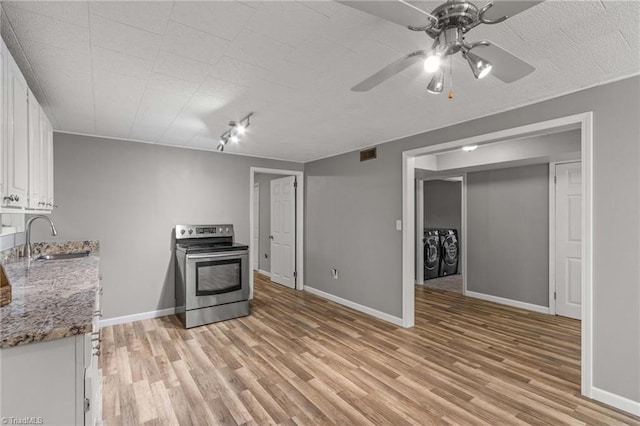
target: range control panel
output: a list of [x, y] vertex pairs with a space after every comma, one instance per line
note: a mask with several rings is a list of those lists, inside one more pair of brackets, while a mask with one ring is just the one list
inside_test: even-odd
[[175, 229], [176, 233], [176, 239], [195, 238], [227, 237], [234, 237], [233, 225], [226, 224], [224, 225], [176, 225]]

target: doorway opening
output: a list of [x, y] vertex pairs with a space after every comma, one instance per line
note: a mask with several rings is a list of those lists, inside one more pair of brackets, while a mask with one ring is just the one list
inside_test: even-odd
[[[582, 240], [580, 251], [581, 262], [576, 269], [580, 271], [581, 301], [581, 386], [582, 394], [592, 398], [593, 387], [592, 380], [592, 362], [593, 356], [592, 333], [592, 184], [592, 112], [576, 115], [514, 128], [460, 140], [456, 140], [403, 152], [403, 220], [406, 225], [403, 231], [403, 327], [413, 327], [415, 319], [415, 305], [414, 298], [415, 268], [414, 261], [418, 247], [414, 216], [416, 209], [416, 179], [423, 180], [427, 177], [435, 177], [444, 170], [448, 170], [444, 165], [453, 160], [454, 155], [437, 158], [438, 154], [449, 152], [461, 152], [460, 148], [518, 140], [574, 130], [579, 130], [580, 159], [582, 166], [580, 177], [581, 197], [577, 202], [580, 207], [580, 220], [579, 227]], [[467, 223], [468, 218], [462, 217], [462, 270], [466, 287], [468, 262]], [[524, 158], [502, 164], [503, 167], [526, 165], [528, 161]], [[534, 157], [539, 145], [529, 144], [524, 148], [533, 150], [526, 153], [526, 158]], [[478, 171], [480, 166], [468, 160], [465, 180], [469, 171]], [[468, 189], [463, 184], [463, 194]]]
[[416, 284], [423, 285], [427, 288], [442, 290], [461, 294], [463, 290], [463, 281], [461, 255], [462, 209], [463, 196], [462, 192], [463, 176], [458, 176], [421, 179], [416, 179], [416, 227], [418, 238], [416, 249]]
[[[303, 172], [289, 170], [271, 169], [252, 167], [250, 171], [250, 234], [252, 245], [250, 252], [250, 263], [254, 271], [264, 275], [274, 282], [295, 289], [302, 290], [304, 285], [303, 260], [304, 181]], [[253, 298], [254, 274], [251, 274], [250, 298]]]

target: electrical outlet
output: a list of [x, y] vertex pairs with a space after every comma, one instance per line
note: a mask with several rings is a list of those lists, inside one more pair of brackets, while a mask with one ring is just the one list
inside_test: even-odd
[[337, 269], [332, 269], [332, 275], [333, 279], [338, 279], [338, 273]]

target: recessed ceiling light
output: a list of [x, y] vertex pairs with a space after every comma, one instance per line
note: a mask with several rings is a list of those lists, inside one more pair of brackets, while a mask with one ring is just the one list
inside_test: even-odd
[[469, 145], [471, 146], [466, 146], [462, 147], [462, 149], [463, 151], [470, 152], [478, 148], [478, 145]]

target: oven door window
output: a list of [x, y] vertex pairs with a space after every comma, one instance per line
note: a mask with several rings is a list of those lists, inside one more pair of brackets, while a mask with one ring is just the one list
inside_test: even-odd
[[236, 291], [241, 289], [241, 259], [230, 259], [226, 260], [203, 261], [195, 263], [196, 271], [196, 296], [203, 296], [221, 294]]

